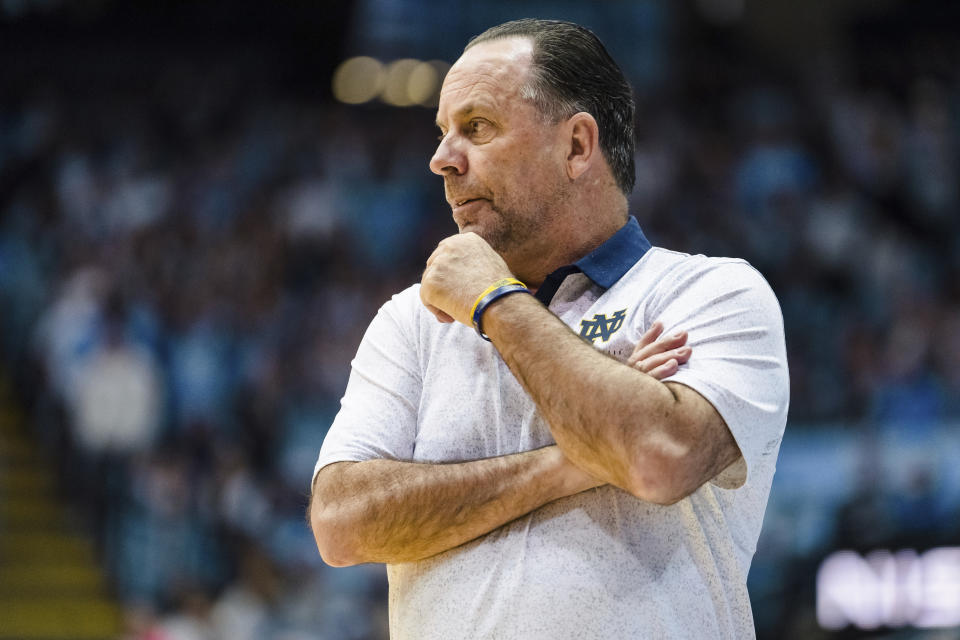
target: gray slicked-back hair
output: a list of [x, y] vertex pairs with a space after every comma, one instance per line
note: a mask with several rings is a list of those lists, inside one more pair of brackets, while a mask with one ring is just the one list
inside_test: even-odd
[[619, 67], [593, 32], [572, 22], [534, 19], [522, 19], [495, 26], [472, 38], [465, 47], [464, 52], [479, 43], [512, 37], [528, 38], [533, 42], [532, 80], [523, 90], [522, 95], [536, 106], [544, 116], [555, 122], [568, 118], [581, 111], [591, 114], [598, 123], [600, 148], [621, 191], [628, 196], [632, 190], [635, 180], [634, 149], [634, 121], [635, 107], [631, 88]]

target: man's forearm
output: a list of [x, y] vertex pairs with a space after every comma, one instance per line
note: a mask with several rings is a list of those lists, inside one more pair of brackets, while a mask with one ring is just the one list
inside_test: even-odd
[[665, 423], [674, 431], [684, 428], [682, 424], [673, 424], [672, 410], [677, 400], [669, 388], [653, 378], [621, 364], [594, 350], [541, 305], [528, 296], [508, 296], [489, 309], [484, 318], [484, 327], [511, 370], [534, 400], [550, 427], [556, 442], [573, 463], [597, 477], [645, 498], [661, 502], [659, 483], [667, 476], [660, 461], [674, 458], [672, 439], [663, 437]]
[[556, 446], [517, 454], [454, 464], [425, 464], [384, 460], [334, 464], [322, 470], [315, 480], [310, 510], [311, 524], [324, 560], [335, 567], [367, 562], [397, 563], [419, 560], [453, 548], [487, 533], [549, 502], [602, 484], [573, 466]]

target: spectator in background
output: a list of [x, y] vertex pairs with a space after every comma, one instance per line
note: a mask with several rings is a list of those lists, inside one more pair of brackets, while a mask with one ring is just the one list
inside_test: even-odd
[[108, 456], [131, 458], [149, 451], [158, 439], [159, 429], [163, 422], [163, 408], [164, 390], [157, 365], [153, 356], [146, 346], [132, 342], [128, 335], [127, 318], [118, 296], [114, 295], [108, 301], [102, 330], [103, 336], [76, 373], [77, 384], [71, 408], [75, 440], [80, 448], [93, 458]]

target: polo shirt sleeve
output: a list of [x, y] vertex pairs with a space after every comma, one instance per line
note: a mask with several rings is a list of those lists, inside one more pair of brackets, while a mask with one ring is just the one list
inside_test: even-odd
[[314, 471], [314, 478], [321, 468], [336, 462], [376, 459], [408, 460], [412, 458], [416, 434], [417, 416], [422, 383], [415, 342], [416, 334], [412, 326], [416, 311], [411, 305], [420, 301], [415, 287], [396, 295], [380, 309], [365, 333], [351, 366], [351, 371], [341, 408], [323, 442]]
[[764, 466], [774, 465], [786, 422], [789, 399], [789, 385], [782, 315], [774, 293], [760, 273], [743, 260], [698, 258], [662, 280], [658, 289], [662, 292], [644, 312], [646, 327], [659, 318], [664, 324], [666, 334], [687, 330], [689, 346], [694, 350], [688, 363], [666, 380], [681, 383], [694, 389], [710, 402], [724, 419], [743, 455], [711, 481], [723, 489], [737, 489]]

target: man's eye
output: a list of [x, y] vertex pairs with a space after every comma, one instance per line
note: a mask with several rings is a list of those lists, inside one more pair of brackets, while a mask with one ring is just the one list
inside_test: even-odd
[[475, 120], [471, 120], [468, 126], [470, 134], [474, 136], [481, 135], [486, 135], [489, 131], [490, 127], [490, 123], [481, 119], [477, 119]]

